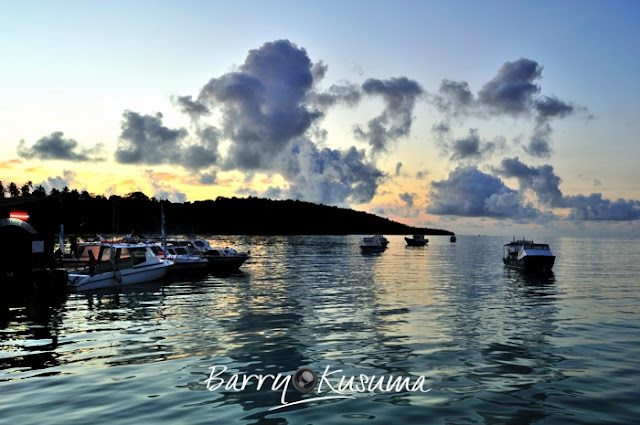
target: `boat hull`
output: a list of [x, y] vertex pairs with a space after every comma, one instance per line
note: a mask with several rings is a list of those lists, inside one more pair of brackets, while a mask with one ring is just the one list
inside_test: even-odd
[[205, 253], [205, 257], [208, 261], [207, 270], [215, 272], [225, 272], [234, 271], [240, 268], [249, 257], [248, 255], [239, 254], [235, 255], [223, 256], [212, 256]]
[[515, 259], [503, 258], [504, 264], [508, 267], [524, 270], [531, 271], [547, 271], [551, 270], [555, 262], [555, 256], [551, 255], [537, 256], [532, 256], [528, 255], [523, 257], [519, 259]]
[[199, 270], [203, 270], [209, 266], [209, 261], [205, 262], [175, 262], [171, 267], [170, 271], [179, 271], [183, 272], [186, 271]]
[[168, 271], [172, 263], [166, 262], [156, 264], [148, 265], [101, 273], [92, 276], [84, 273], [69, 273], [69, 281], [67, 286], [71, 289], [77, 291], [87, 291], [108, 288], [114, 288], [122, 286], [150, 282], [162, 278]]
[[360, 247], [362, 252], [365, 253], [377, 253], [385, 251], [386, 247], [381, 245], [379, 246], [367, 246], [361, 245]]
[[421, 246], [425, 246], [428, 242], [428, 240], [417, 240], [410, 238], [405, 237], [405, 240], [408, 246], [417, 246], [415, 247]]

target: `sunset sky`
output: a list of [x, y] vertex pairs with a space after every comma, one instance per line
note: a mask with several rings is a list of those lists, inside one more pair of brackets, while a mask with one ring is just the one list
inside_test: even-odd
[[58, 1], [0, 1], [0, 181], [22, 185], [29, 181], [48, 189], [65, 187], [107, 196], [138, 191], [172, 201], [192, 201], [227, 196], [296, 199], [363, 210], [412, 225], [445, 228], [460, 234], [640, 236], [640, 2], [634, 1], [251, 1]]

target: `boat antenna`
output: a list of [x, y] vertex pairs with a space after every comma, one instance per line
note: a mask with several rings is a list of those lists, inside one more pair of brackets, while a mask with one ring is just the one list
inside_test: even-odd
[[163, 204], [161, 199], [160, 203], [161, 207], [161, 230], [163, 241], [163, 246], [164, 260], [166, 260], [167, 256], [167, 241], [165, 227], [165, 217]]

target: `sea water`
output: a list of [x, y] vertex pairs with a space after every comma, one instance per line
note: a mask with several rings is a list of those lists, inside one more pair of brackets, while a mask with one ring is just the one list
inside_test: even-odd
[[[389, 236], [390, 244], [385, 253], [361, 254], [358, 236], [237, 236], [211, 239], [215, 244], [251, 250], [251, 257], [238, 273], [227, 275], [205, 274], [179, 275], [149, 284], [98, 293], [3, 298], [0, 314], [0, 422], [20, 424], [343, 424], [601, 424], [606, 423], [635, 424], [640, 416], [640, 240], [550, 238], [536, 242], [549, 243], [557, 258], [552, 274], [528, 274], [504, 268], [501, 258], [505, 237], [459, 236], [455, 244], [446, 237], [432, 236], [426, 247], [407, 247], [401, 236]], [[307, 393], [293, 386], [294, 375], [303, 369], [318, 380]]]

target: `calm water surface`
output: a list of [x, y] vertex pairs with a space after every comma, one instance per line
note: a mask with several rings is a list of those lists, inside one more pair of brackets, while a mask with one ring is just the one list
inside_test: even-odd
[[[551, 276], [528, 275], [503, 268], [500, 257], [505, 238], [460, 236], [455, 244], [443, 237], [433, 237], [426, 248], [407, 248], [401, 236], [390, 236], [391, 246], [383, 254], [360, 254], [357, 237], [238, 237], [214, 240], [220, 244], [251, 250], [252, 257], [237, 275], [176, 277], [122, 291], [2, 300], [0, 314], [0, 422], [19, 424], [180, 424], [386, 424], [390, 423], [435, 424], [636, 424], [640, 415], [640, 240], [547, 238], [558, 258]], [[254, 384], [240, 391], [221, 388], [209, 392], [205, 382], [213, 365], [228, 368], [221, 377], [229, 379], [232, 374], [290, 375], [303, 365], [321, 374], [327, 366], [345, 376], [425, 377], [429, 392], [361, 392], [349, 399], [323, 400], [280, 408], [282, 392], [271, 390], [270, 382], [258, 390]], [[287, 403], [319, 396], [315, 393], [301, 395], [291, 386], [285, 395]]]

